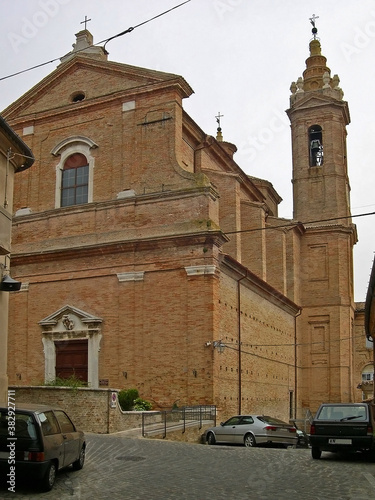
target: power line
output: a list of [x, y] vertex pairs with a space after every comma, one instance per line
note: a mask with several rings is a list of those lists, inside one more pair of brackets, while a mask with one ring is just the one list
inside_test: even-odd
[[126, 30], [120, 33], [98, 43], [100, 44], [104, 42], [105, 42], [104, 47], [105, 49], [105, 45], [110, 41], [115, 38], [119, 37], [132, 31], [136, 28], [141, 26], [154, 20], [172, 11], [172, 10], [176, 9], [185, 4], [191, 1], [192, 0], [187, 0], [182, 3], [173, 7], [168, 10], [157, 15], [147, 20], [142, 22], [134, 27], [130, 27]]
[[366, 213], [358, 214], [353, 215], [345, 216], [314, 220], [303, 222], [299, 221], [293, 222], [288, 222], [290, 223], [274, 226], [268, 226], [260, 227], [249, 229], [240, 230], [225, 232], [226, 235], [234, 234], [251, 232], [263, 230], [273, 230], [277, 229], [282, 228], [294, 227], [300, 224], [305, 226], [311, 224], [326, 222], [330, 222], [338, 220], [342, 220], [371, 215], [375, 215], [375, 212], [370, 212]]
[[[284, 365], [291, 367], [295, 367], [296, 364], [285, 361], [256, 353], [247, 351], [241, 348], [241, 354], [246, 354], [256, 358], [262, 359], [268, 361], [272, 363], [276, 363]], [[227, 348], [236, 352], [239, 352], [239, 347], [234, 347], [227, 343], [223, 342], [223, 347]], [[322, 343], [323, 342], [313, 342], [315, 343], [300, 344], [296, 344], [296, 346], [306, 345], [310, 345]], [[337, 341], [346, 340], [351, 340], [351, 336], [346, 339], [342, 339]], [[241, 344], [241, 346], [245, 345], [248, 347], [253, 345], [247, 344]], [[319, 366], [312, 366], [309, 368], [319, 368]], [[372, 364], [372, 360], [368, 360], [368, 364]], [[282, 344], [279, 346], [288, 346], [288, 344]], [[304, 368], [298, 365], [297, 368]], [[289, 345], [294, 347], [294, 343]], [[360, 338], [358, 336], [352, 338]], [[336, 367], [329, 367], [330, 369]], [[331, 342], [337, 342], [335, 341], [328, 341]]]
[[[185, 0], [185, 1], [157, 15], [123, 31], [117, 34], [103, 40], [91, 46], [96, 46], [100, 45], [104, 43], [104, 50], [106, 44], [110, 41], [131, 32], [135, 29], [156, 19], [174, 10], [191, 1], [192, 0]], [[59, 60], [64, 56], [60, 56], [60, 57], [50, 60], [17, 72], [3, 77], [0, 77], [0, 81], [10, 78], [41, 67]], [[86, 50], [88, 48], [87, 47], [75, 51], [75, 54]]]
[[[242, 343], [241, 341], [241, 346], [253, 348], [258, 347], [282, 347], [309, 346], [319, 344], [325, 344], [337, 342], [347, 341], [349, 340], [363, 338], [362, 334], [355, 336], [347, 337], [339, 339], [332, 339], [328, 341], [327, 340], [323, 341], [309, 342], [302, 343], [274, 344], [258, 344]], [[222, 343], [226, 346], [232, 345], [237, 346], [239, 345], [238, 342], [226, 342], [222, 340]]]

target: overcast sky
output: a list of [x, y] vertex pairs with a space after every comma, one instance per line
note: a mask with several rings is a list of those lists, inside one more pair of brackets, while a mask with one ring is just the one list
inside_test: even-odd
[[[196, 92], [184, 102], [185, 109], [207, 134], [216, 135], [216, 116], [220, 111], [224, 139], [237, 145], [235, 160], [247, 174], [270, 180], [283, 200], [279, 208], [279, 216], [292, 218], [291, 177], [292, 173], [290, 127], [285, 111], [289, 106], [290, 84], [302, 75], [309, 52], [311, 33], [310, 17], [315, 13], [318, 33], [331, 75], [338, 74], [345, 99], [349, 104], [352, 123], [348, 127], [348, 161], [353, 215], [375, 212], [375, 163], [373, 159], [373, 147], [375, 143], [374, 97], [375, 79], [375, 0], [223, 0], [192, 0], [184, 5], [108, 43], [109, 60], [182, 75]], [[0, 37], [0, 78], [60, 57], [71, 50], [77, 32], [83, 29], [85, 16], [91, 20], [87, 26], [97, 43], [153, 17], [179, 4], [184, 0], [1, 0]], [[365, 300], [375, 249], [374, 215], [353, 218], [357, 225], [359, 241], [354, 249], [355, 301]], [[55, 69], [59, 60], [41, 67], [0, 81], [0, 111], [6, 107]]]

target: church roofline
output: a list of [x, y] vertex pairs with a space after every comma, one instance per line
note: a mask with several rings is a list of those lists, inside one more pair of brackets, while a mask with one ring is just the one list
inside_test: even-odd
[[17, 163], [16, 172], [20, 172], [29, 168], [34, 164], [35, 160], [34, 156], [31, 150], [12, 128], [8, 124], [6, 120], [0, 115], [0, 127], [3, 132], [7, 137], [10, 142], [16, 149], [22, 153], [21, 157], [16, 161], [13, 157], [12, 164]]
[[[126, 74], [134, 78], [135, 83], [137, 77], [151, 80], [142, 85], [118, 91], [108, 96], [109, 100], [120, 96], [123, 94], [133, 94], [140, 93], [173, 87], [178, 90], [182, 98], [188, 97], [194, 93], [193, 89], [182, 76], [170, 73], [162, 72], [130, 65], [109, 61], [100, 61], [77, 54], [65, 63], [60, 65], [23, 95], [3, 110], [2, 114], [7, 118], [15, 114], [29, 102], [37, 99], [42, 95], [46, 88], [59, 82], [63, 75], [73, 71], [76, 67], [85, 68], [91, 68], [95, 71], [101, 71], [107, 73], [111, 71], [120, 75]], [[25, 115], [17, 117], [17, 122], [25, 119]], [[84, 100], [81, 105], [86, 105], [91, 102]], [[66, 104], [62, 110], [68, 109]], [[73, 103], [77, 107], [78, 103]], [[100, 97], [102, 100], [105, 96]], [[35, 119], [34, 113], [32, 118]], [[91, 101], [94, 103], [95, 99]]]
[[[239, 276], [245, 278], [250, 288], [260, 295], [264, 296], [277, 306], [287, 310], [295, 316], [299, 314], [301, 310], [301, 307], [287, 297], [278, 290], [273, 287], [259, 277], [232, 257], [227, 254], [222, 254], [220, 257], [221, 264]], [[243, 285], [244, 281], [242, 281]]]

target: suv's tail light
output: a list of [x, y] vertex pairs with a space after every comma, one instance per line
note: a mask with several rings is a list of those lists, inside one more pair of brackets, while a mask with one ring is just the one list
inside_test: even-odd
[[313, 423], [310, 428], [310, 434], [313, 435], [315, 434], [315, 426]]
[[371, 425], [368, 425], [367, 430], [367, 435], [368, 435], [372, 436], [373, 434], [373, 429]]
[[289, 428], [288, 431], [292, 433], [296, 433], [297, 431], [297, 429], [293, 427], [291, 428]]
[[36, 462], [41, 462], [45, 460], [45, 457], [44, 452], [25, 452], [25, 456], [24, 460], [26, 460]]

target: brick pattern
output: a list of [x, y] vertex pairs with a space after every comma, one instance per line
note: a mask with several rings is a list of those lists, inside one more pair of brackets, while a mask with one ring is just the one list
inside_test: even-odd
[[110, 433], [133, 428], [139, 426], [140, 419], [139, 415], [129, 415], [121, 411], [117, 405], [114, 409], [110, 405], [112, 392], [118, 393], [109, 389], [102, 389], [94, 390], [86, 388], [79, 388], [75, 389], [59, 387], [27, 387], [13, 386], [16, 392], [15, 398], [16, 402], [42, 404], [60, 407], [70, 415], [77, 428], [85, 432], [106, 433]]

